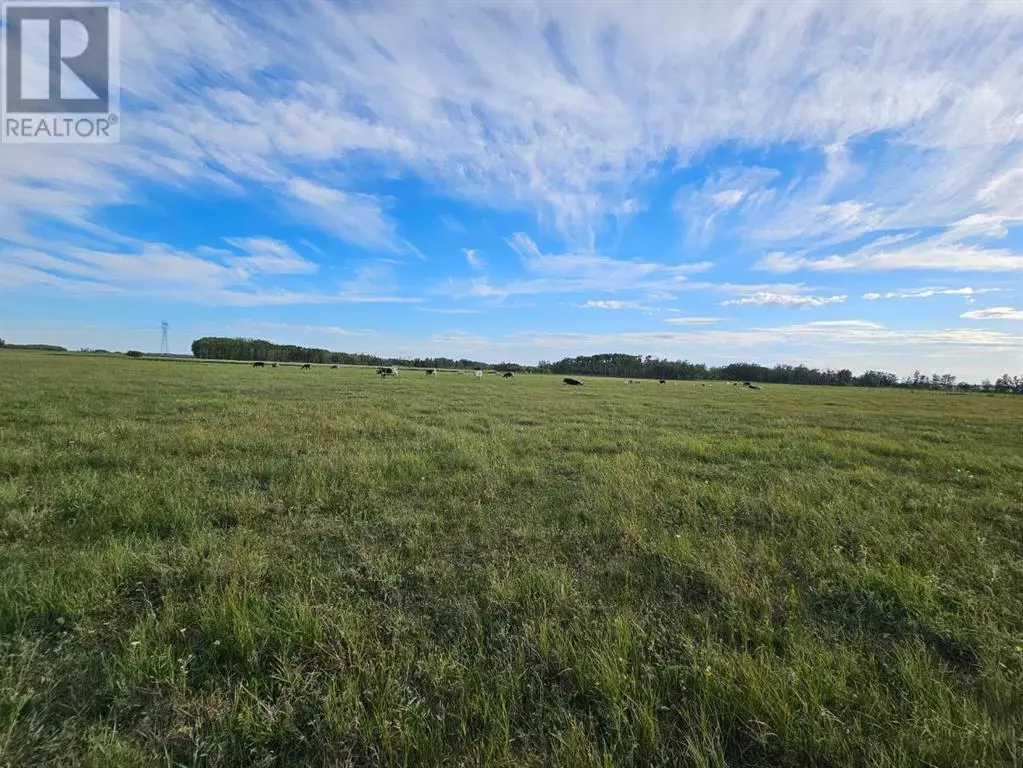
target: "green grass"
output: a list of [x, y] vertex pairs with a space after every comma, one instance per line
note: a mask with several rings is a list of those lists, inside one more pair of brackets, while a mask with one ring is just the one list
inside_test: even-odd
[[0, 354], [0, 765], [533, 765], [990, 766], [1023, 764], [1023, 400], [1006, 397], [768, 386], [754, 393], [722, 383], [629, 386], [620, 380], [588, 379], [584, 388], [564, 387], [558, 377], [402, 376], [382, 382], [369, 369], [255, 370], [248, 366], [8, 352]]

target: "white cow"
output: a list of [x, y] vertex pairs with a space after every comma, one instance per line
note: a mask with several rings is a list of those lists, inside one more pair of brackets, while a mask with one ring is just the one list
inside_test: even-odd
[[474, 371], [474, 378], [478, 379], [482, 379], [483, 375], [483, 371], [478, 369]]

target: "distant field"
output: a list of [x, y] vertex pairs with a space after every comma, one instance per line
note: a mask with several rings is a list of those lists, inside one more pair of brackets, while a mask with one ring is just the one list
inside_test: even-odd
[[1023, 757], [1023, 398], [777, 386], [751, 393], [728, 385], [592, 379], [574, 389], [552, 376], [462, 376], [403, 371], [397, 380], [379, 380], [370, 369], [312, 370], [0, 352], [0, 766], [297, 765], [1019, 766]]

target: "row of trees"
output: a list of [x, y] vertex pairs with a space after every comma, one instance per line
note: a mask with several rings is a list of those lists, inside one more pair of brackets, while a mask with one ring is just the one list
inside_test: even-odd
[[1023, 393], [1023, 376], [1002, 375], [993, 383], [987, 379], [979, 385], [960, 382], [951, 373], [926, 375], [919, 371], [902, 378], [891, 372], [869, 370], [857, 376], [849, 369], [821, 369], [798, 365], [778, 365], [769, 367], [753, 363], [736, 363], [720, 366], [620, 353], [565, 358], [556, 362], [542, 361], [536, 366], [524, 366], [513, 363], [490, 364], [482, 361], [441, 357], [389, 358], [274, 343], [258, 339], [206, 337], [193, 341], [192, 352], [196, 358], [216, 360], [259, 360], [281, 362], [343, 364], [351, 365], [453, 368], [487, 368], [503, 371], [549, 373], [563, 375], [599, 376], [683, 380], [718, 380], [829, 386], [900, 387], [917, 389], [958, 390], [978, 390]]
[[890, 372], [869, 370], [857, 376], [849, 369], [820, 369], [799, 365], [777, 365], [769, 367], [753, 363], [734, 363], [722, 366], [709, 366], [684, 360], [680, 361], [617, 353], [565, 358], [556, 362], [540, 361], [540, 371], [562, 374], [684, 380], [721, 380], [829, 386], [897, 387], [944, 390], [977, 390], [1023, 393], [1023, 375], [1015, 376], [1005, 373], [995, 381], [985, 380], [979, 385], [956, 381], [957, 377], [951, 373], [926, 375], [918, 370], [911, 375], [901, 378]]
[[[443, 357], [427, 358], [387, 358], [361, 353], [334, 352], [324, 349], [279, 344], [259, 339], [212, 337], [203, 337], [192, 342], [192, 354], [197, 358], [215, 360], [231, 360], [334, 364], [376, 366], [391, 366], [449, 368], [464, 368], [493, 367], [484, 362], [465, 359], [455, 359]], [[510, 370], [522, 370], [521, 366], [511, 364]]]
[[0, 348], [49, 351], [62, 352], [67, 352], [66, 348], [60, 346], [44, 344], [11, 344], [6, 342], [2, 339], [0, 339]]

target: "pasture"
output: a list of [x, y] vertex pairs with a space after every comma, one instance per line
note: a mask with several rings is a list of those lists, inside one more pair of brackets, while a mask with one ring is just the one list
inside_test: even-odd
[[363, 368], [314, 369], [4, 352], [0, 354], [0, 766], [321, 765], [993, 766], [1023, 764], [1023, 398], [777, 386], [754, 392], [719, 382], [699, 384], [586, 378], [584, 387], [564, 386], [560, 376], [427, 375], [407, 369], [388, 381]]

